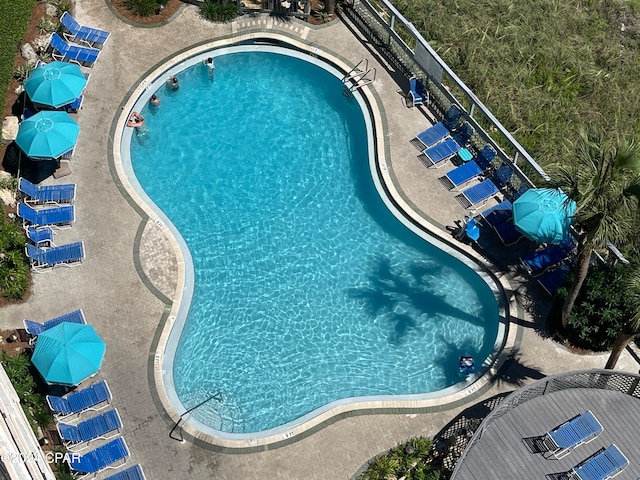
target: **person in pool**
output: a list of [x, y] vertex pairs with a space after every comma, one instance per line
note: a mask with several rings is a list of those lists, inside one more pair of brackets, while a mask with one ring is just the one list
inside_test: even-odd
[[209, 78], [213, 81], [213, 75], [215, 66], [214, 65], [214, 61], [213, 57], [207, 57], [209, 58], [203, 59], [203, 63], [208, 69]]
[[144, 118], [140, 113], [133, 111], [130, 115], [127, 122], [127, 126], [130, 127], [142, 127], [144, 124]]
[[179, 88], [179, 84], [178, 80], [175, 76], [171, 75], [167, 80], [166, 82], [168, 87], [173, 91], [177, 91]]
[[155, 93], [150, 98], [150, 104], [155, 107], [161, 106], [160, 105], [160, 100]]

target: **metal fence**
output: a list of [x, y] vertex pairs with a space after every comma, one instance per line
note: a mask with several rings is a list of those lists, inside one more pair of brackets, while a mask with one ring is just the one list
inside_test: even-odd
[[472, 141], [479, 148], [488, 143], [496, 149], [502, 158], [513, 165], [520, 180], [532, 186], [548, 178], [547, 174], [476, 96], [439, 56], [411, 23], [407, 21], [388, 0], [348, 0], [345, 12], [390, 64], [407, 79], [413, 76], [423, 78], [430, 94], [430, 107], [441, 116], [452, 103], [458, 104], [465, 112], [466, 119], [476, 132]]

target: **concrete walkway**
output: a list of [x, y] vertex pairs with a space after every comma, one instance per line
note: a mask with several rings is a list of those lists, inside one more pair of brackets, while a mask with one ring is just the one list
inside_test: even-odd
[[[379, 69], [374, 87], [385, 106], [386, 133], [393, 169], [406, 197], [435, 223], [444, 227], [465, 214], [435, 180], [436, 174], [420, 165], [409, 139], [428, 125], [428, 117], [418, 109], [406, 109], [400, 86], [374, 50], [360, 40], [339, 20], [315, 29], [297, 21], [282, 23], [266, 17], [254, 17], [223, 25], [202, 21], [195, 6], [185, 6], [170, 23], [160, 27], [142, 29], [124, 22], [110, 10], [105, 0], [77, 0], [76, 17], [80, 22], [113, 32], [91, 73], [83, 108], [77, 117], [82, 129], [72, 164], [73, 175], [60, 180], [77, 182], [77, 221], [73, 228], [58, 233], [57, 243], [85, 240], [87, 259], [81, 267], [35, 275], [31, 296], [24, 304], [7, 306], [0, 313], [0, 328], [19, 328], [26, 317], [40, 321], [80, 307], [108, 344], [107, 355], [99, 377], [108, 380], [124, 424], [124, 436], [132, 451], [131, 463], [140, 462], [149, 480], [181, 478], [198, 479], [349, 479], [371, 457], [414, 435], [432, 436], [470, 404], [450, 405], [432, 413], [353, 416], [336, 422], [287, 447], [251, 454], [223, 453], [168, 438], [172, 426], [157, 407], [151, 387], [154, 337], [175, 293], [175, 257], [157, 228], [122, 196], [109, 157], [112, 141], [110, 129], [128, 92], [136, 87], [145, 73], [161, 61], [197, 43], [252, 30], [278, 31], [333, 52], [354, 65], [363, 58], [370, 58]], [[518, 383], [561, 371], [603, 367], [607, 355], [575, 356], [541, 335], [545, 307], [538, 300], [540, 292], [507, 271], [510, 301], [518, 302], [519, 319], [514, 317], [512, 327], [517, 328], [519, 349], [507, 372], [482, 394], [482, 399], [515, 389]], [[617, 368], [637, 372], [638, 364], [625, 351]]]

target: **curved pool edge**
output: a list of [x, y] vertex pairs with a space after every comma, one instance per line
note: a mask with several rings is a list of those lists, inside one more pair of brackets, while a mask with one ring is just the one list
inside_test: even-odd
[[[334, 402], [290, 423], [288, 429], [244, 434], [232, 434], [212, 435], [204, 432], [192, 418], [182, 424], [186, 410], [179, 414], [167, 390], [165, 380], [167, 373], [162, 363], [175, 320], [189, 309], [193, 287], [193, 266], [189, 251], [180, 234], [164, 215], [128, 176], [120, 154], [123, 138], [132, 136], [132, 129], [125, 129], [126, 119], [152, 83], [147, 79], [157, 79], [172, 73], [172, 69], [184, 68], [182, 63], [208, 51], [240, 44], [259, 39], [266, 39], [288, 45], [302, 52], [325, 61], [346, 73], [353, 67], [337, 54], [320, 49], [317, 44], [309, 44], [278, 33], [257, 32], [217, 40], [195, 46], [165, 60], [145, 74], [138, 86], [130, 91], [115, 122], [113, 141], [113, 166], [123, 192], [164, 233], [176, 256], [178, 268], [176, 295], [164, 322], [160, 322], [157, 346], [150, 354], [149, 367], [153, 374], [153, 389], [170, 422], [180, 427], [180, 435], [200, 445], [224, 451], [247, 452], [279, 447], [303, 438], [346, 416], [380, 413], [420, 413], [445, 410], [470, 401], [490, 388], [492, 379], [507, 359], [507, 353], [516, 344], [517, 328], [509, 328], [509, 310], [505, 290], [511, 290], [506, 279], [497, 275], [493, 267], [474, 254], [473, 250], [463, 248], [451, 242], [438, 227], [427, 220], [402, 199], [400, 186], [395, 184], [388, 159], [389, 150], [384, 134], [373, 135], [377, 155], [371, 166], [376, 187], [387, 205], [400, 220], [426, 240], [460, 260], [482, 277], [494, 293], [499, 309], [499, 332], [492, 354], [483, 365], [480, 373], [469, 382], [458, 384], [442, 391], [448, 394], [435, 398], [428, 394], [393, 398], [381, 397], [351, 398]], [[385, 124], [383, 107], [372, 85], [359, 89], [369, 107], [374, 132], [380, 132]]]

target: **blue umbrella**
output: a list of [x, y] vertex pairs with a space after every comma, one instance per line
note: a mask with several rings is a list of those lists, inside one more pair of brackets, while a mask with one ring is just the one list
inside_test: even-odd
[[516, 229], [528, 238], [540, 243], [560, 244], [567, 236], [576, 211], [576, 203], [572, 201], [559, 189], [531, 189], [526, 192], [513, 203], [513, 219]]
[[71, 150], [75, 146], [79, 133], [79, 126], [68, 113], [59, 111], [42, 111], [22, 121], [19, 127], [15, 141], [29, 158], [56, 158]]
[[49, 63], [45, 64], [33, 70], [25, 82], [24, 87], [30, 99], [34, 103], [50, 106], [54, 108], [58, 108], [73, 102], [76, 98], [80, 96], [86, 85], [86, 79], [82, 71], [78, 65], [59, 61]]
[[34, 365], [48, 384], [67, 385], [73, 386], [77, 385], [87, 378], [95, 374], [100, 368], [107, 347], [91, 325], [64, 322], [38, 335], [36, 345], [31, 360]]

